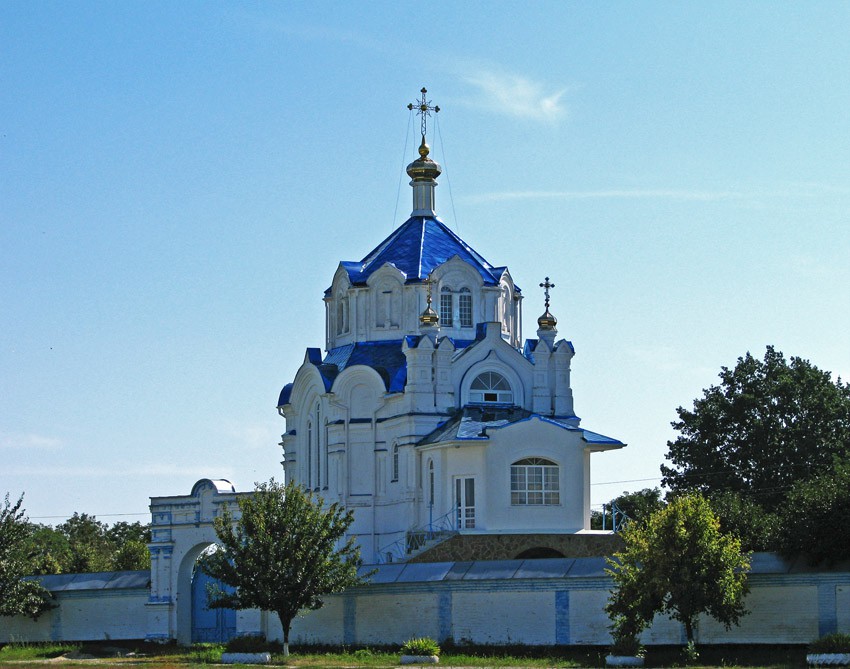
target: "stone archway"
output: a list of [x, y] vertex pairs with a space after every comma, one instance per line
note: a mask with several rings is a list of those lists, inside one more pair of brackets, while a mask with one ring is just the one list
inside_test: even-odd
[[[148, 604], [148, 639], [158, 641], [176, 640], [179, 644], [187, 645], [193, 642], [193, 579], [196, 563], [202, 552], [215, 543], [216, 537], [213, 522], [221, 513], [222, 506], [227, 505], [233, 514], [238, 516], [237, 502], [239, 497], [253, 493], [237, 493], [230, 481], [201, 478], [193, 487], [190, 495], [151, 498], [152, 538], [149, 548], [151, 555], [151, 593]], [[222, 621], [220, 627], [224, 630], [247, 624], [249, 629], [240, 631], [259, 632], [252, 627], [260, 624], [259, 616], [249, 622], [243, 615], [241, 624], [235, 615], [233, 624], [228, 620]], [[201, 603], [200, 585], [194, 596]], [[217, 621], [214, 628], [220, 628]]]

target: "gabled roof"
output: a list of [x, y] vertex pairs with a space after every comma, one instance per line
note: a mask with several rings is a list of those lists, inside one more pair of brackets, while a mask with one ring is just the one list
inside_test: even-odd
[[364, 284], [373, 273], [388, 262], [404, 274], [407, 282], [417, 282], [426, 279], [432, 270], [456, 255], [477, 270], [486, 285], [497, 285], [505, 268], [495, 268], [436, 217], [412, 216], [359, 262], [341, 262], [352, 284]]
[[516, 423], [533, 419], [538, 419], [552, 424], [571, 432], [580, 432], [583, 440], [590, 444], [607, 444], [615, 447], [625, 445], [620, 441], [576, 426], [577, 417], [573, 416], [555, 417], [543, 416], [515, 406], [497, 406], [467, 406], [460, 412], [440, 425], [433, 431], [420, 440], [419, 445], [459, 441], [471, 441], [487, 439], [487, 430], [502, 428]]

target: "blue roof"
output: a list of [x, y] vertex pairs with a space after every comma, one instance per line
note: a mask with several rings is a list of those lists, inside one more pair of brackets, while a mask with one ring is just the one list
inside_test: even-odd
[[405, 275], [408, 282], [425, 280], [432, 270], [456, 255], [476, 269], [486, 285], [497, 285], [505, 268], [495, 268], [436, 217], [412, 216], [359, 262], [345, 262], [341, 263], [348, 273], [351, 284], [364, 284], [371, 274], [387, 263], [392, 264]]
[[150, 570], [142, 570], [138, 571], [126, 571], [83, 573], [73, 573], [36, 576], [32, 578], [40, 583], [43, 587], [52, 592], [60, 592], [86, 590], [146, 589], [150, 587]]
[[[322, 360], [319, 349], [313, 348], [307, 349], [306, 361], [316, 366], [323, 380], [326, 391], [330, 391], [338, 374], [348, 367], [355, 365], [364, 365], [373, 369], [382, 377], [387, 393], [403, 392], [407, 380], [406, 359], [402, 347], [403, 340], [412, 348], [416, 348], [422, 340], [420, 336], [409, 335], [402, 340], [395, 340], [371, 342], [359, 342], [334, 348]], [[284, 406], [290, 402], [294, 384], [290, 383], [284, 386], [279, 396], [277, 407]], [[471, 345], [471, 341], [449, 338], [457, 349]]]
[[462, 411], [440, 425], [433, 431], [422, 439], [418, 444], [426, 444], [455, 441], [465, 441], [487, 439], [487, 430], [500, 428], [523, 421], [534, 419], [545, 421], [569, 431], [579, 432], [586, 443], [597, 444], [623, 445], [621, 441], [578, 427], [576, 416], [554, 417], [543, 416], [515, 406], [498, 405], [478, 406], [473, 405], [464, 407]]

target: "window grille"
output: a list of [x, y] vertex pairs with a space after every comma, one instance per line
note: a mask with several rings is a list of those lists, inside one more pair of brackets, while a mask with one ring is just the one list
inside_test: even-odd
[[511, 481], [511, 505], [560, 505], [559, 466], [550, 460], [540, 458], [526, 458], [512, 464], [510, 473]]

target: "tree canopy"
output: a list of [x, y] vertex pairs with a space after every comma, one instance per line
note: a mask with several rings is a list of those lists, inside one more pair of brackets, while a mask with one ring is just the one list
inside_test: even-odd
[[787, 555], [804, 554], [812, 564], [824, 563], [829, 564], [850, 558], [850, 532], [846, 520], [850, 515], [850, 458], [837, 460], [832, 471], [822, 473], [812, 479], [796, 483], [789, 493], [783, 509], [780, 537], [781, 551]]
[[35, 619], [42, 613], [52, 607], [50, 602], [51, 596], [37, 581], [23, 579], [31, 573], [26, 547], [29, 529], [25, 513], [22, 507], [23, 495], [13, 505], [7, 493], [0, 511], [0, 616], [26, 615]]
[[200, 560], [200, 569], [233, 590], [213, 587], [208, 594], [210, 608], [256, 608], [277, 613], [284, 632], [284, 654], [288, 655], [291, 622], [301, 610], [321, 608], [324, 597], [364, 582], [358, 575], [361, 559], [353, 537], [343, 542], [346, 531], [353, 521], [353, 514], [334, 503], [325, 508], [322, 498], [315, 498], [294, 483], [283, 486], [273, 480], [258, 484], [252, 496], [238, 499], [240, 517], [236, 520], [227, 508], [215, 520], [215, 528], [221, 549], [205, 554]]
[[626, 547], [608, 560], [615, 586], [606, 608], [613, 625], [615, 639], [638, 635], [652, 620], [657, 613], [667, 614], [684, 624], [688, 641], [693, 642], [696, 617], [704, 612], [730, 628], [745, 614], [743, 600], [748, 590], [746, 571], [749, 567], [749, 555], [742, 552], [739, 538], [721, 532], [719, 522], [706, 499], [698, 495], [676, 496], [664, 507], [654, 513], [643, 523], [628, 523], [621, 534]]
[[75, 513], [69, 519], [55, 527], [30, 523], [28, 541], [32, 574], [73, 573], [86, 573], [104, 571], [141, 570], [150, 568], [150, 557], [146, 546], [150, 540], [150, 530], [148, 524], [119, 522], [110, 526], [85, 513]]
[[723, 367], [720, 374], [721, 384], [709, 387], [694, 403], [693, 410], [677, 408], [679, 419], [671, 424], [681, 435], [669, 443], [667, 457], [673, 466], [662, 465], [663, 485], [678, 493], [696, 491], [706, 494], [730, 492], [751, 500], [768, 510], [778, 508], [793, 485], [831, 470], [835, 457], [850, 456], [850, 384], [832, 381], [831, 374], [798, 357], [785, 358], [782, 353], [768, 345], [763, 362], [748, 353], [731, 369]]

